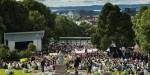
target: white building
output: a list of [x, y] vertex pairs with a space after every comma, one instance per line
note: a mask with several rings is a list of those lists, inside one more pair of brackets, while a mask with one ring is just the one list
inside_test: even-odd
[[60, 38], [59, 43], [67, 43], [71, 45], [90, 45], [88, 44], [92, 45], [91, 41], [91, 37], [60, 37], [59, 40]]
[[39, 51], [43, 50], [42, 49], [42, 39], [44, 36], [44, 32], [46, 31], [35, 31], [31, 32], [18, 32], [8, 33], [4, 33], [4, 44], [9, 47], [10, 50], [14, 50], [18, 47], [16, 46], [20, 47], [24, 48], [22, 47], [27, 47], [27, 45], [31, 42], [36, 46], [36, 50]]

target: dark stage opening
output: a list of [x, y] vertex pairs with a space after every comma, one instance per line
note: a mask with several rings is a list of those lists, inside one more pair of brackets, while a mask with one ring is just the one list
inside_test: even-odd
[[26, 50], [28, 46], [29, 43], [33, 43], [33, 41], [26, 41], [24, 42], [15, 42], [15, 49], [22, 50]]

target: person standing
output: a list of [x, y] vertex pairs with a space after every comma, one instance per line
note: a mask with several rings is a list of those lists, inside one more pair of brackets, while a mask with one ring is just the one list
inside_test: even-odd
[[78, 75], [78, 68], [81, 61], [80, 57], [78, 55], [74, 61], [75, 74], [76, 75]]
[[64, 62], [68, 71], [69, 68], [69, 60], [68, 55], [65, 55], [64, 60]]
[[44, 72], [45, 61], [44, 58], [41, 62], [41, 71]]
[[58, 56], [57, 64], [64, 65], [64, 55], [63, 51], [59, 51]]
[[93, 65], [92, 60], [88, 59], [87, 66], [88, 70], [87, 68], [87, 75], [91, 75], [92, 71], [92, 63]]

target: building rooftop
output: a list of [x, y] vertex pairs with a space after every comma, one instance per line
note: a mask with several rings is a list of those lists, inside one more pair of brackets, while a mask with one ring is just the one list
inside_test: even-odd
[[64, 40], [88, 40], [92, 38], [90, 37], [59, 37], [59, 39]]
[[33, 34], [44, 33], [46, 31], [42, 30], [44, 31], [37, 31], [25, 32], [16, 32], [4, 33], [6, 35], [11, 35], [14, 34], [12, 35], [17, 34]]
[[4, 33], [4, 40], [10, 40], [23, 41], [29, 40], [40, 39], [44, 37], [44, 35], [45, 31], [33, 31], [29, 32], [14, 32], [8, 33]]

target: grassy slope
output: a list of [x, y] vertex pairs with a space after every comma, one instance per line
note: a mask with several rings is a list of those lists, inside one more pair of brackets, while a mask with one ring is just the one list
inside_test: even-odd
[[[14, 70], [14, 74], [12, 75], [31, 75], [31, 73], [23, 73], [23, 71], [21, 70]], [[0, 75], [5, 75], [5, 70], [4, 69], [0, 69]]]

